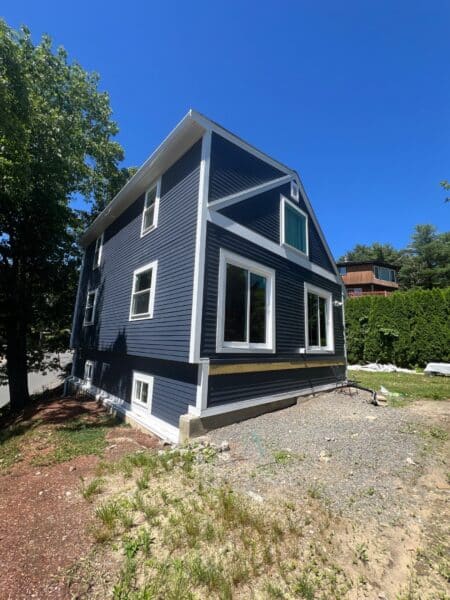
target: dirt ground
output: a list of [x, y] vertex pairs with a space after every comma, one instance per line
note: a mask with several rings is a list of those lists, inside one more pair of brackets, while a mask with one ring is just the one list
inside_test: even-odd
[[[450, 597], [449, 546], [450, 402], [416, 401], [403, 408], [372, 407], [363, 394], [335, 397], [324, 393], [297, 406], [211, 432], [208, 440], [217, 445], [227, 439], [231, 451], [218, 454], [216, 459], [198, 467], [209, 481], [224, 481], [250, 497], [256, 506], [292, 500], [306, 516], [305, 535], [323, 547], [323, 552], [345, 571], [353, 585], [343, 598], [393, 600], [446, 600]], [[79, 456], [60, 462], [45, 461], [54, 449], [52, 433], [67, 422], [83, 419], [93, 425], [104, 422], [106, 412], [93, 401], [68, 398], [43, 401], [29, 409], [20, 422], [24, 429], [20, 444], [20, 456], [6, 467], [0, 463], [0, 600], [94, 597], [94, 591], [74, 596], [73, 575], [98, 566], [114, 581], [108, 550], [103, 546], [102, 564], [86, 564], [95, 544], [91, 529], [95, 519], [93, 505], [81, 496], [81, 478], [92, 480], [101, 459], [97, 454]], [[163, 448], [158, 440], [137, 430], [108, 421], [101, 460], [113, 461], [128, 453], [147, 448]], [[12, 424], [3, 421], [0, 431]]]

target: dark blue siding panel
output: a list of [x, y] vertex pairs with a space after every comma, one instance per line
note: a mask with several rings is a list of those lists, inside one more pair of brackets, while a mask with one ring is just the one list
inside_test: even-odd
[[[290, 199], [290, 184], [286, 184], [275, 189], [235, 204], [219, 211], [230, 219], [266, 237], [275, 243], [280, 244], [280, 194]], [[334, 269], [315, 225], [310, 216], [308, 220], [309, 226], [309, 257], [312, 262], [332, 272]], [[292, 202], [307, 213], [309, 212], [304, 200], [301, 196], [298, 203]]]
[[335, 383], [345, 378], [345, 367], [319, 367], [307, 369], [295, 369], [280, 371], [273, 371], [214, 376], [209, 378], [208, 395], [208, 406], [212, 406], [256, 398], [261, 398], [273, 395], [300, 391], [318, 386]]
[[[207, 223], [207, 233], [202, 338], [202, 356], [214, 359], [241, 359], [246, 356], [247, 363], [249, 357], [255, 358], [255, 354], [219, 354], [215, 353], [219, 259], [220, 248], [224, 248], [274, 269], [276, 273], [276, 353], [264, 355], [258, 353], [256, 359], [261, 360], [264, 356], [277, 359], [301, 359], [298, 349], [305, 346], [304, 317], [304, 282], [308, 282], [333, 293], [334, 300], [341, 301], [341, 290], [340, 286], [273, 253], [213, 224]], [[341, 307], [334, 307], [335, 355], [342, 358], [344, 354], [344, 346]]]
[[152, 403], [152, 414], [178, 428], [180, 414], [187, 414], [189, 405], [195, 405], [196, 399], [197, 373], [197, 365], [191, 365], [184, 363], [146, 358], [128, 355], [124, 356], [108, 352], [102, 352], [91, 350], [77, 352], [75, 375], [83, 379], [85, 360], [93, 360], [94, 366], [93, 385], [125, 401], [130, 402], [132, 389], [133, 371], [138, 371], [154, 376], [154, 381]]
[[209, 197], [210, 201], [241, 191], [282, 176], [287, 174], [275, 168], [215, 133], [212, 136], [210, 170]]
[[[87, 249], [84, 269], [81, 281], [81, 294], [75, 329], [75, 346], [137, 356], [143, 356], [182, 361], [188, 360], [192, 304], [196, 222], [198, 201], [201, 145], [200, 140], [163, 175], [162, 180], [158, 223], [156, 228], [141, 239], [140, 235], [144, 196], [140, 197], [105, 230], [101, 268], [92, 271], [94, 243]], [[133, 270], [158, 259], [155, 301], [153, 319], [129, 322], [129, 316]], [[84, 328], [82, 324], [87, 289], [99, 286], [95, 324]]]

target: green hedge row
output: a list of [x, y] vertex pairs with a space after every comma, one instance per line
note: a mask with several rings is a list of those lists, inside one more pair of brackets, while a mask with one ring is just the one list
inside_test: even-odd
[[450, 362], [450, 288], [427, 290], [413, 290], [395, 293], [386, 297], [369, 296], [347, 299], [346, 304], [346, 325], [348, 360], [350, 364], [366, 362], [393, 363], [401, 367], [423, 367], [429, 362]]

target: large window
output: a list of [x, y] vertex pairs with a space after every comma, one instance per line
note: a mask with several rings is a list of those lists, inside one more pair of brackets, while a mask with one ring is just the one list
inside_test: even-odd
[[130, 320], [135, 320], [152, 318], [155, 292], [156, 276], [156, 269], [157, 265], [156, 261], [136, 270], [133, 274], [133, 279], [130, 312]]
[[274, 345], [274, 282], [275, 276], [274, 271], [244, 258], [222, 250], [221, 255], [219, 273], [219, 288], [217, 334], [217, 351], [221, 352], [234, 351], [273, 351]]
[[145, 235], [155, 228], [157, 225], [159, 206], [160, 188], [160, 180], [158, 183], [147, 190], [145, 197], [144, 207], [142, 219], [141, 236]]
[[153, 390], [153, 383], [154, 379], [153, 376], [143, 373], [133, 372], [132, 402], [131, 403], [150, 410]]
[[374, 266], [374, 273], [376, 278], [382, 280], [387, 281], [396, 282], [396, 275], [395, 270], [387, 267]]
[[311, 285], [305, 283], [305, 326], [306, 350], [313, 352], [326, 352], [334, 350], [333, 324], [332, 297], [331, 293]]
[[100, 267], [102, 255], [103, 242], [104, 234], [101, 235], [101, 236], [97, 238], [95, 245], [94, 254], [93, 265], [93, 269]]
[[281, 236], [281, 243], [287, 245], [304, 254], [308, 255], [308, 217], [306, 213], [282, 196], [280, 208], [281, 212], [280, 218]]
[[97, 290], [92, 290], [87, 293], [85, 308], [84, 319], [84, 325], [92, 325], [94, 321], [95, 317], [95, 312], [97, 300]]

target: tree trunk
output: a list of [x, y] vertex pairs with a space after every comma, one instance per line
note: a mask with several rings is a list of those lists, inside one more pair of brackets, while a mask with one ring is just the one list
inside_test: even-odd
[[7, 369], [10, 399], [10, 406], [13, 411], [22, 410], [29, 401], [29, 395], [27, 375], [27, 358], [26, 335], [26, 328], [19, 321], [8, 328], [7, 335], [7, 350], [6, 354], [7, 362]]

